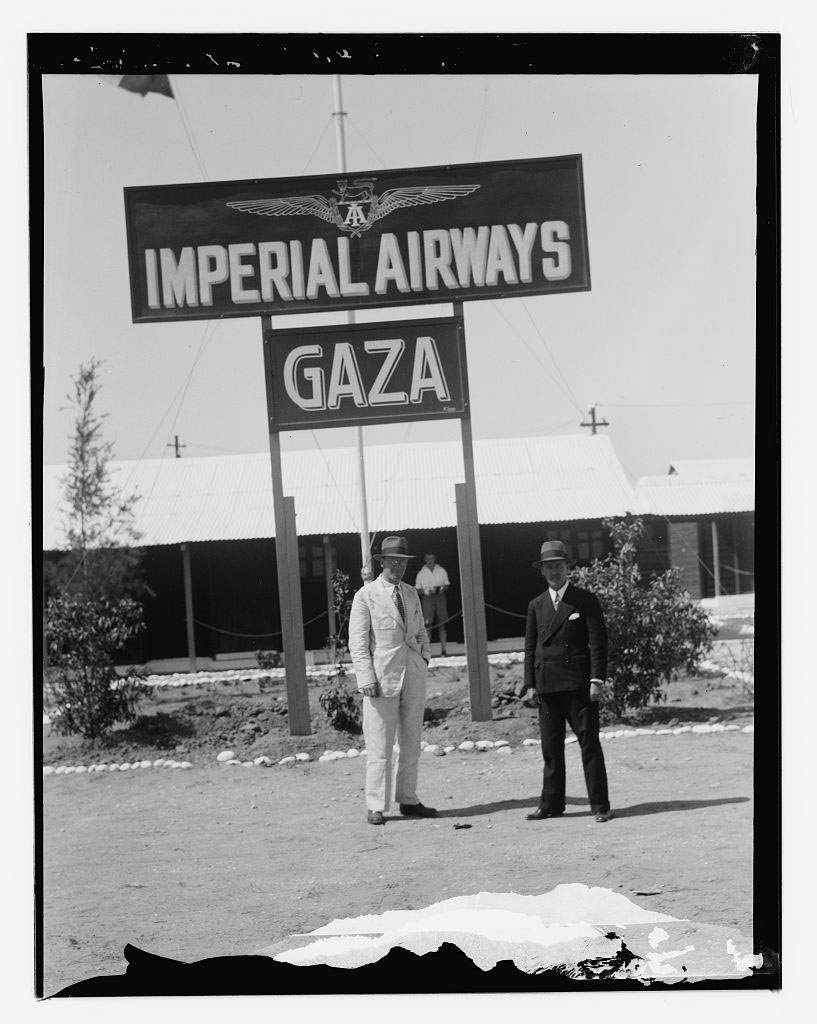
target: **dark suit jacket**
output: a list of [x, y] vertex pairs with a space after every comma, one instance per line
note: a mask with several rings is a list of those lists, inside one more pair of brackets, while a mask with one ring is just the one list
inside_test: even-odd
[[580, 689], [589, 685], [591, 678], [604, 680], [607, 672], [607, 634], [602, 610], [597, 598], [590, 592], [569, 584], [557, 611], [553, 610], [553, 604], [548, 590], [530, 602], [527, 615], [524, 674], [526, 689], [535, 687], [539, 693], [560, 692]]

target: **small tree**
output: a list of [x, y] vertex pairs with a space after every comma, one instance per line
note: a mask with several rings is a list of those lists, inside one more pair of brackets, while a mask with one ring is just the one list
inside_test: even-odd
[[617, 520], [605, 520], [604, 524], [611, 532], [614, 551], [604, 559], [573, 570], [571, 576], [575, 583], [595, 593], [602, 604], [609, 635], [608, 683], [602, 699], [602, 715], [608, 719], [665, 699], [664, 687], [682, 672], [693, 673], [703, 656], [710, 651], [717, 631], [703, 610], [697, 606], [683, 586], [680, 569], [674, 567], [648, 581], [644, 580], [635, 561], [637, 542], [643, 531], [643, 522], [636, 516]]
[[55, 706], [51, 713], [52, 724], [60, 734], [78, 733], [90, 740], [98, 740], [118, 721], [128, 722], [135, 718], [139, 699], [151, 690], [142, 683], [139, 671], [132, 669], [122, 677], [115, 670], [114, 657], [121, 648], [144, 628], [141, 607], [128, 597], [114, 603], [104, 598], [89, 600], [80, 596], [66, 594], [49, 600], [47, 611], [48, 681], [51, 685]]
[[91, 599], [106, 598], [113, 601], [126, 596], [136, 598], [149, 591], [140, 577], [141, 552], [134, 546], [139, 537], [134, 524], [134, 508], [139, 499], [139, 494], [124, 495], [112, 480], [109, 464], [113, 456], [113, 445], [102, 437], [106, 415], [97, 412], [96, 405], [101, 385], [99, 380], [100, 362], [93, 359], [80, 366], [77, 376], [72, 378], [74, 389], [67, 397], [75, 412], [74, 430], [71, 440], [67, 473], [62, 478], [66, 508], [63, 527], [68, 549], [56, 562], [46, 563], [46, 596], [68, 593]]
[[349, 684], [343, 657], [348, 651], [348, 624], [353, 598], [350, 575], [336, 569], [332, 576], [332, 585], [337, 633], [326, 638], [326, 645], [331, 657], [331, 665], [326, 687], [319, 694], [319, 702], [333, 728], [338, 730], [358, 733], [361, 729], [361, 712], [357, 691]]
[[69, 550], [46, 570], [45, 634], [49, 664], [47, 680], [55, 707], [52, 717], [59, 732], [79, 732], [88, 739], [97, 739], [117, 721], [131, 721], [135, 717], [138, 698], [146, 691], [133, 671], [120, 678], [114, 668], [115, 659], [125, 645], [144, 629], [142, 608], [133, 598], [147, 590], [139, 575], [140, 553], [132, 546], [139, 538], [134, 526], [133, 508], [139, 496], [125, 497], [111, 479], [109, 463], [113, 453], [112, 445], [103, 438], [104, 415], [97, 413], [95, 404], [99, 393], [99, 362], [94, 359], [79, 368], [69, 400], [76, 411], [67, 475], [62, 479], [67, 507], [65, 534]]

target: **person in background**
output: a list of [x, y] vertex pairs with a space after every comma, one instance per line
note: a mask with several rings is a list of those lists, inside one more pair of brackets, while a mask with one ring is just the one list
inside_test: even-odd
[[415, 588], [402, 581], [409, 558], [406, 537], [384, 537], [380, 553], [373, 556], [381, 565], [381, 574], [355, 592], [349, 622], [349, 649], [359, 691], [363, 696], [363, 729], [367, 755], [365, 790], [368, 824], [379, 825], [385, 824], [384, 811], [389, 810], [392, 788], [392, 765], [395, 736], [399, 745], [395, 787], [395, 797], [402, 815], [409, 817], [436, 817], [436, 809], [424, 806], [417, 797], [417, 782], [430, 650], [420, 600]]
[[425, 565], [418, 572], [415, 581], [415, 586], [421, 597], [425, 626], [430, 638], [432, 627], [437, 626], [442, 656], [446, 656], [447, 633], [445, 624], [448, 618], [447, 609], [446, 592], [450, 584], [447, 572], [441, 565], [437, 564], [435, 554], [429, 553], [424, 556]]
[[569, 723], [579, 742], [589, 803], [596, 822], [606, 822], [611, 818], [605, 762], [599, 736], [599, 706], [607, 670], [608, 642], [603, 613], [598, 599], [590, 592], [567, 582], [569, 553], [561, 541], [547, 541], [541, 545], [540, 559], [531, 565], [539, 569], [549, 587], [528, 606], [525, 647], [523, 696], [532, 689], [539, 708], [540, 737], [544, 762], [542, 790], [538, 809], [527, 815], [527, 820], [541, 820], [562, 815], [565, 808], [565, 724]]

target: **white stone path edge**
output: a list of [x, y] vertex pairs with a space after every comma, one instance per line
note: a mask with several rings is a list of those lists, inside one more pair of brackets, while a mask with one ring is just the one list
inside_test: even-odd
[[[73, 766], [43, 766], [43, 776], [139, 770], [151, 768], [164, 769], [189, 769], [193, 767], [191, 762], [159, 757], [158, 759], [119, 763], [103, 763]], [[754, 734], [754, 724], [741, 727], [734, 724], [704, 723], [662, 729], [640, 728], [629, 730], [600, 731], [601, 740], [628, 739], [646, 735], [678, 735], [689, 732], [697, 735], [738, 731], [744, 734]], [[513, 749], [508, 740], [465, 740], [457, 746], [422, 743], [423, 752], [430, 755], [443, 756], [458, 751], [465, 754], [474, 752], [481, 753], [493, 750], [501, 754], [511, 754]], [[287, 766], [313, 761], [312, 755], [306, 752], [289, 755], [276, 762], [263, 755], [251, 760], [243, 761], [236, 757], [233, 751], [225, 750], [217, 755], [216, 761], [224, 766], [261, 767]], [[319, 763], [365, 757], [367, 751], [351, 748], [345, 751], [327, 750], [315, 760]], [[527, 738], [522, 741], [521, 748], [538, 748], [541, 744], [539, 738]], [[576, 737], [572, 735], [565, 738], [565, 745], [577, 742]]]

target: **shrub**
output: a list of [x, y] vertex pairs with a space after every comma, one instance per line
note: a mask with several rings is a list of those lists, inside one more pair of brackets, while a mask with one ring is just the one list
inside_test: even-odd
[[337, 633], [326, 638], [326, 645], [330, 658], [330, 669], [327, 679], [327, 685], [319, 695], [319, 702], [333, 728], [339, 731], [359, 733], [362, 727], [361, 706], [358, 692], [348, 681], [346, 668], [342, 658], [348, 651], [348, 623], [353, 596], [350, 576], [339, 569], [332, 574], [332, 584]]
[[269, 651], [259, 650], [255, 652], [256, 663], [261, 670], [269, 670], [283, 666], [283, 660], [280, 652], [275, 650]]
[[335, 570], [331, 577], [336, 628], [337, 632], [333, 635], [327, 637], [325, 643], [330, 655], [331, 663], [337, 671], [343, 668], [341, 659], [348, 651], [348, 624], [353, 598], [353, 594], [350, 575], [340, 570]]
[[335, 730], [353, 733], [360, 733], [362, 727], [360, 699], [357, 690], [348, 682], [345, 671], [332, 679], [319, 695], [319, 702], [331, 725]]
[[90, 600], [77, 596], [64, 594], [48, 600], [46, 608], [46, 640], [48, 656], [47, 683], [55, 706], [51, 714], [53, 726], [60, 734], [79, 733], [86, 739], [95, 740], [103, 737], [116, 722], [128, 723], [136, 718], [139, 699], [152, 691], [142, 682], [140, 671], [132, 667], [123, 677], [116, 672], [114, 658], [129, 640], [144, 629], [141, 606], [127, 598], [116, 601], [105, 599]]
[[613, 538], [613, 553], [584, 567], [575, 568], [570, 575], [573, 582], [593, 592], [602, 603], [610, 641], [607, 681], [600, 710], [604, 719], [619, 718], [628, 710], [636, 710], [666, 698], [664, 687], [682, 672], [692, 674], [701, 660], [710, 650], [717, 631], [702, 608], [698, 607], [683, 586], [680, 570], [674, 567], [648, 581], [644, 580], [635, 560], [637, 542], [643, 531], [643, 523], [638, 517], [604, 521]]

